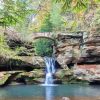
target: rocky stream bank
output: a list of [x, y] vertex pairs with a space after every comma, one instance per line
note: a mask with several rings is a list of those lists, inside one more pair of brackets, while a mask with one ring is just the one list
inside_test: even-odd
[[[58, 84], [75, 83], [83, 83], [88, 84], [94, 80], [98, 80], [100, 83], [100, 48], [99, 44], [100, 44], [99, 39], [95, 39], [97, 38], [97, 35], [89, 36], [82, 36], [81, 32], [80, 34], [72, 35], [74, 34], [65, 35], [65, 34], [56, 36], [56, 39], [58, 43], [56, 49], [56, 54], [57, 60], [56, 62], [57, 70], [54, 76], [54, 83]], [[14, 50], [17, 48], [17, 57], [18, 55], [19, 59], [11, 59], [13, 58], [8, 59], [1, 57], [0, 58], [0, 86], [4, 86], [8, 84], [14, 84], [12, 85], [21, 84], [41, 84], [44, 82], [45, 72], [45, 65], [42, 57], [39, 57], [34, 54], [34, 50], [31, 42], [25, 42], [27, 41], [22, 42], [18, 36], [18, 38], [14, 38], [17, 36], [11, 38], [11, 32], [9, 36], [9, 34], [5, 34], [7, 35], [8, 44], [11, 49]]]

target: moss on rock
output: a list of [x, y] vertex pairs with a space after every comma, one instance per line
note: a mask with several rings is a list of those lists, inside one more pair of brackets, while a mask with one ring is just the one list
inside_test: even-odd
[[[0, 86], [4, 85], [8, 79], [11, 75], [12, 74], [10, 74], [4, 73], [6, 74], [2, 74], [2, 76], [0, 78]], [[0, 75], [2, 73], [1, 71]]]

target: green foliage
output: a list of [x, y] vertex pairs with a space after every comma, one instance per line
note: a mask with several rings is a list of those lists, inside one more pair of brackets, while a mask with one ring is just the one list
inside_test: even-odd
[[93, 5], [99, 2], [99, 0], [51, 0], [57, 3], [61, 3], [62, 5], [62, 11], [67, 11], [65, 10], [70, 11], [79, 12], [80, 11], [84, 11], [91, 5]]
[[50, 13], [51, 15], [50, 20], [53, 26], [53, 29], [56, 30], [60, 30], [62, 26], [63, 23], [61, 13], [61, 6], [58, 4], [53, 3], [51, 12]]
[[45, 15], [45, 19], [41, 27], [41, 30], [39, 31], [44, 32], [52, 32], [53, 28], [52, 24], [50, 20], [50, 15], [49, 13], [46, 17]]
[[92, 25], [98, 26], [99, 28], [100, 24], [100, 6], [96, 11], [95, 15], [93, 19]]
[[[93, 16], [91, 13], [90, 17], [87, 19], [89, 19], [91, 20], [86, 20], [87, 18], [85, 17], [91, 12], [94, 10], [94, 14], [99, 5], [100, 1], [100, 0], [52, 0], [54, 3], [59, 4], [57, 3], [61, 4], [62, 8], [62, 14], [64, 14], [65, 16], [65, 26], [66, 24], [65, 32], [67, 29], [67, 33], [68, 31], [71, 32], [79, 30], [83, 30], [88, 31], [90, 27], [90, 25], [92, 22], [92, 18], [91, 16]], [[72, 19], [71, 17], [71, 14], [69, 13], [72, 13], [74, 15]], [[97, 20], [97, 23], [99, 23], [99, 20]], [[66, 16], [67, 13], [68, 16]], [[94, 15], [95, 17], [96, 15], [96, 14]], [[69, 15], [69, 19], [68, 17]]]
[[22, 47], [17, 47], [16, 50], [18, 56], [31, 56], [33, 54], [32, 50], [25, 48], [27, 47], [20, 46]]
[[17, 55], [16, 57], [16, 52], [10, 49], [8, 45], [7, 44], [6, 40], [3, 34], [0, 34], [0, 57], [6, 58], [10, 59], [8, 58], [19, 59], [20, 59]]
[[95, 15], [92, 20], [90, 24], [90, 30], [94, 32], [91, 32], [92, 34], [97, 33], [95, 34], [100, 34], [100, 8], [99, 6], [96, 10]]
[[60, 4], [57, 4], [53, 3], [51, 7], [51, 9], [45, 17], [41, 27], [41, 32], [49, 32], [62, 30], [60, 29], [62, 28], [64, 23], [62, 19], [61, 12], [61, 8]]
[[2, 2], [4, 3], [0, 4], [0, 26], [4, 26], [7, 27], [5, 26], [15, 25], [17, 23], [21, 22], [26, 16], [28, 14], [32, 12], [32, 10], [28, 8], [28, 5], [30, 0], [3, 0]]
[[1, 79], [0, 77], [0, 85], [4, 85], [5, 83], [11, 75], [6, 73], [5, 73]]
[[34, 44], [35, 49], [35, 53], [39, 56], [43, 56], [41, 57], [48, 56], [52, 56], [53, 50], [52, 46], [54, 43], [54, 41], [49, 39], [44, 38], [40, 38], [36, 40]]

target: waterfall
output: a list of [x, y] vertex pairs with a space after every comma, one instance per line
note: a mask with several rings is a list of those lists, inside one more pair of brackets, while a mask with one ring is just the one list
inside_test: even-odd
[[44, 59], [46, 66], [46, 71], [45, 84], [48, 85], [49, 84], [53, 84], [53, 76], [56, 71], [55, 64], [55, 58], [53, 57], [44, 57]]

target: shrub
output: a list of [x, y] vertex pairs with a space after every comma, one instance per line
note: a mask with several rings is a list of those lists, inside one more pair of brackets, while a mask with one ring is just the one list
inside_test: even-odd
[[36, 55], [44, 57], [45, 56], [50, 56], [48, 57], [52, 56], [53, 51], [53, 47], [54, 41], [46, 38], [39, 38], [38, 40], [37, 38], [34, 44], [35, 50]]
[[[11, 49], [10, 48], [7, 44], [7, 42], [5, 37], [1, 32], [0, 37], [0, 57], [6, 59], [6, 58], [10, 59], [8, 58], [16, 59], [20, 59], [16, 54], [16, 52]], [[1, 60], [1, 59], [0, 58], [0, 60]]]

